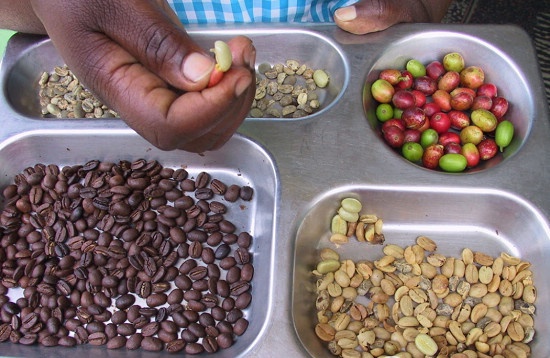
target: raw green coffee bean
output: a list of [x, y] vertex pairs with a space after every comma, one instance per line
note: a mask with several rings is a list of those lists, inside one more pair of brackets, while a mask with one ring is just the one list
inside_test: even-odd
[[510, 144], [514, 134], [514, 126], [509, 120], [504, 120], [498, 124], [495, 133], [495, 142], [499, 147], [501, 152]]
[[338, 214], [333, 217], [331, 224], [331, 232], [334, 234], [338, 233], [339, 234], [345, 235], [347, 232], [347, 222]]
[[340, 207], [338, 211], [339, 216], [343, 218], [345, 221], [350, 222], [357, 222], [359, 218], [359, 214], [356, 212], [350, 212], [346, 210], [342, 207]]
[[327, 73], [323, 70], [318, 69], [320, 70], [316, 70], [313, 74], [313, 78], [317, 87], [323, 88], [327, 86], [329, 82], [329, 77]]
[[447, 153], [442, 156], [439, 161], [439, 165], [444, 171], [449, 172], [461, 172], [465, 169], [467, 165], [467, 161], [465, 157], [461, 154], [455, 153]]
[[341, 204], [342, 208], [351, 213], [358, 213], [362, 210], [362, 205], [360, 201], [354, 198], [346, 198], [341, 201]]
[[429, 335], [422, 333], [421, 333], [416, 336], [415, 340], [415, 344], [418, 349], [424, 354], [427, 356], [432, 356], [436, 354], [438, 349], [438, 347], [435, 341]]
[[317, 272], [321, 274], [325, 274], [329, 272], [333, 272], [337, 271], [340, 267], [340, 262], [337, 260], [332, 259], [328, 259], [326, 260], [320, 261], [317, 265]]

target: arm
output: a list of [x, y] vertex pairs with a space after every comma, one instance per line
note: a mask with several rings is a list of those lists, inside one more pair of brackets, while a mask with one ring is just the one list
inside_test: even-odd
[[[106, 104], [118, 112], [128, 125], [154, 145], [164, 150], [181, 149], [197, 152], [218, 148], [229, 139], [246, 116], [254, 95], [254, 72], [255, 50], [250, 40], [244, 37], [238, 37], [229, 42], [233, 56], [233, 65], [219, 84], [211, 88], [206, 88], [214, 65], [214, 58], [191, 39], [165, 0], [139, 0], [131, 1], [105, 0], [26, 0], [17, 7], [9, 10], [13, 16], [12, 27], [21, 30], [39, 29], [42, 25], [66, 63], [82, 82]], [[0, 0], [7, 9], [7, 0]], [[1, 20], [9, 22], [5, 14]]]
[[356, 34], [365, 34], [370, 32], [381, 31], [398, 23], [407, 22], [440, 22], [444, 16], [452, 0], [360, 0], [356, 4], [336, 10], [335, 15], [335, 22], [341, 28], [349, 32]]
[[16, 1], [8, 0], [0, 0], [0, 28], [13, 30], [28, 33], [45, 34], [46, 32], [42, 24], [34, 12], [30, 4], [30, 0], [20, 0]]

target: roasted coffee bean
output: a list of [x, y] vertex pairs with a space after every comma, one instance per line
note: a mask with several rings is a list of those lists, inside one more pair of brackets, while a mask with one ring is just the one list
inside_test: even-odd
[[252, 296], [250, 292], [244, 292], [237, 296], [237, 297], [235, 301], [235, 307], [242, 310], [243, 309], [247, 308], [251, 302], [252, 298]]
[[180, 335], [181, 337], [187, 344], [196, 342], [198, 341], [198, 337], [191, 332], [190, 330], [186, 329], [184, 329], [181, 333]]
[[202, 344], [191, 342], [192, 343], [188, 343], [185, 347], [185, 351], [187, 354], [194, 355], [204, 352], [204, 348]]
[[250, 262], [250, 254], [248, 250], [244, 248], [240, 247], [235, 251], [235, 258], [237, 263], [241, 265], [242, 265], [246, 264]]
[[227, 257], [227, 255], [231, 252], [231, 248], [228, 244], [222, 243], [224, 244], [220, 244], [216, 249], [214, 253], [214, 257], [219, 260], [221, 260]]
[[121, 323], [123, 324], [119, 324], [117, 328], [117, 333], [123, 336], [130, 336], [136, 333], [136, 329], [133, 324], [127, 323]]
[[4, 342], [8, 340], [12, 331], [12, 327], [7, 323], [4, 323], [0, 324], [0, 342]]
[[219, 347], [215, 337], [211, 336], [208, 336], [204, 338], [202, 342], [202, 345], [205, 351], [209, 353], [214, 353], [218, 351]]
[[162, 293], [154, 293], [152, 294], [146, 298], [146, 304], [150, 307], [156, 307], [164, 305], [167, 301], [167, 295]]
[[254, 268], [252, 264], [251, 263], [247, 263], [243, 265], [241, 269], [241, 280], [247, 281], [251, 281], [253, 277], [254, 273]]
[[238, 336], [240, 336], [245, 333], [249, 325], [249, 321], [242, 317], [241, 317], [234, 323], [234, 327], [233, 332]]
[[107, 343], [107, 337], [104, 332], [97, 332], [90, 334], [88, 337], [88, 343], [95, 346], [103, 345]]
[[160, 328], [160, 326], [158, 322], [151, 322], [147, 324], [141, 329], [141, 332], [144, 337], [149, 337], [154, 335], [157, 334], [157, 333]]
[[224, 332], [222, 333], [216, 337], [216, 343], [217, 341], [219, 347], [223, 349], [226, 349], [232, 346], [233, 344], [233, 338], [231, 334], [229, 333]]
[[200, 200], [209, 200], [213, 198], [214, 194], [213, 190], [209, 188], [199, 188], [195, 190], [195, 197]]
[[253, 195], [253, 191], [252, 187], [248, 186], [242, 186], [240, 189], [239, 193], [239, 197], [243, 200], [245, 201], [249, 201], [252, 199]]
[[238, 296], [245, 292], [249, 290], [251, 286], [249, 282], [240, 280], [230, 285], [230, 291], [232, 296]]
[[59, 338], [58, 343], [59, 346], [67, 347], [71, 347], [75, 346], [77, 342], [76, 341], [74, 337], [67, 336], [63, 336]]
[[126, 348], [130, 350], [134, 350], [140, 348], [144, 337], [143, 337], [141, 333], [136, 333], [134, 334], [133, 334], [127, 339], [126, 344]]
[[38, 339], [38, 335], [34, 333], [28, 333], [23, 336], [24, 337], [19, 338], [18, 343], [25, 345], [32, 345], [36, 343]]
[[107, 345], [106, 344], [107, 349], [118, 349], [124, 347], [126, 347], [125, 346], [127, 342], [127, 338], [123, 336], [115, 336], [117, 337], [112, 337], [112, 338], [108, 340]]
[[170, 342], [168, 342], [165, 347], [166, 351], [170, 353], [176, 353], [181, 351], [185, 348], [186, 344], [186, 342], [182, 339], [177, 339]]

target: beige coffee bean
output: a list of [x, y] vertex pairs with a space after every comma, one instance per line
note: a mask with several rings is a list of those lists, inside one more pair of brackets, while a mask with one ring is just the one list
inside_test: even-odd
[[337, 340], [337, 344], [343, 349], [355, 349], [358, 345], [358, 343], [357, 339], [344, 338], [340, 338], [342, 339]]
[[334, 313], [339, 312], [345, 302], [345, 298], [344, 297], [340, 295], [341, 296], [334, 297], [330, 304], [330, 311]]
[[485, 284], [489, 284], [492, 280], [494, 275], [493, 272], [492, 268], [488, 266], [481, 266], [478, 271], [478, 277], [480, 282]]
[[489, 352], [490, 351], [490, 347], [487, 343], [478, 341], [473, 344], [478, 352], [478, 357], [479, 355], [480, 354], [485, 354]]
[[374, 262], [375, 266], [376, 267], [380, 269], [392, 264], [395, 260], [395, 257], [387, 255], [386, 255], [379, 260]]
[[474, 343], [480, 339], [484, 332], [479, 328], [474, 328], [470, 330], [469, 330], [467, 334], [465, 343], [469, 346], [473, 345]]
[[434, 266], [435, 267], [442, 267], [445, 263], [447, 259], [444, 255], [436, 253], [431, 253], [433, 254], [428, 255], [426, 259], [428, 263]]
[[474, 254], [472, 250], [468, 248], [464, 248], [462, 251], [461, 256], [462, 260], [465, 264], [466, 265], [473, 264], [474, 260]]
[[334, 274], [334, 279], [337, 284], [343, 288], [348, 287], [350, 284], [351, 280], [347, 273], [342, 269], [338, 269]]
[[456, 307], [452, 315], [451, 316], [452, 319], [457, 322], [462, 323], [466, 322], [470, 317], [471, 315], [472, 308], [471, 306], [467, 304], [463, 304], [463, 305]]
[[491, 256], [481, 252], [475, 252], [474, 255], [474, 262], [480, 265], [485, 266], [490, 266], [493, 264], [494, 260]]
[[521, 271], [517, 271], [517, 273], [513, 280], [512, 279], [512, 284], [518, 283], [519, 282], [526, 283], [528, 284], [532, 282], [532, 277], [533, 275], [531, 270], [525, 269]]
[[440, 294], [446, 291], [449, 287], [449, 280], [445, 275], [439, 274], [434, 277], [432, 281], [432, 289], [436, 294]]
[[355, 235], [358, 241], [360, 242], [364, 242], [366, 241], [365, 234], [365, 226], [363, 223], [360, 222], [356, 224], [355, 230]]
[[356, 269], [359, 274], [366, 280], [369, 280], [373, 274], [372, 265], [367, 262], [363, 261], [356, 263]]
[[384, 273], [377, 268], [378, 269], [374, 269], [372, 274], [370, 278], [371, 283], [372, 281], [373, 286], [380, 287], [382, 279], [384, 279], [385, 276]]
[[489, 308], [483, 303], [479, 303], [473, 307], [471, 312], [470, 319], [473, 323], [477, 323], [481, 319], [485, 317]]
[[482, 298], [482, 302], [489, 308], [493, 307], [497, 307], [500, 303], [501, 299], [501, 295], [495, 292], [489, 292], [483, 297]]
[[317, 292], [319, 292], [325, 290], [328, 286], [329, 283], [334, 282], [334, 273], [332, 272], [328, 272], [330, 273], [325, 274], [321, 279], [317, 280]]
[[347, 235], [339, 233], [335, 233], [330, 236], [329, 241], [337, 245], [343, 245], [348, 243], [349, 241], [349, 239]]
[[336, 332], [335, 328], [330, 325], [331, 324], [325, 323], [320, 323], [315, 326], [315, 332], [317, 336], [317, 337], [326, 342], [329, 342], [333, 340]]
[[346, 235], [347, 231], [347, 222], [340, 215], [336, 214], [333, 218], [331, 222], [331, 231], [333, 234], [337, 234]]
[[536, 300], [537, 295], [535, 286], [533, 285], [528, 285], [524, 287], [522, 297], [523, 300], [528, 303], [534, 303]]
[[371, 345], [375, 342], [376, 338], [375, 332], [372, 330], [368, 330], [370, 329], [363, 328], [357, 335], [357, 339], [360, 346], [363, 347], [367, 347]]
[[495, 337], [499, 334], [501, 333], [501, 327], [499, 323], [497, 322], [489, 322], [485, 327], [483, 330], [483, 331], [487, 336], [489, 338]]
[[462, 296], [457, 293], [450, 293], [450, 294], [446, 296], [443, 300], [444, 303], [454, 308], [454, 307], [458, 307], [463, 301], [463, 300]]
[[470, 293], [471, 285], [469, 282], [465, 281], [459, 281], [459, 282], [456, 288], [456, 293], [460, 295], [461, 295], [462, 298], [466, 298], [469, 294]]
[[328, 291], [330, 296], [333, 297], [337, 297], [342, 295], [342, 287], [338, 284], [336, 282], [332, 282], [327, 285], [327, 291]]
[[425, 256], [425, 252], [423, 248], [420, 245], [416, 244], [412, 246], [412, 250], [415, 256], [415, 263], [418, 264], [422, 263], [424, 260]]
[[516, 300], [522, 298], [524, 289], [524, 286], [522, 282], [512, 283], [512, 292], [513, 290], [512, 298], [514, 298]]
[[383, 251], [385, 255], [394, 257], [396, 259], [402, 259], [404, 256], [404, 249], [401, 247], [397, 245], [393, 244], [388, 244], [384, 246]]
[[522, 313], [517, 320], [518, 323], [525, 329], [529, 327], [533, 327], [534, 325], [534, 319], [532, 315], [524, 313]]
[[435, 242], [431, 239], [425, 236], [420, 236], [416, 238], [416, 243], [426, 251], [431, 252], [433, 252], [437, 250], [437, 246]]
[[515, 342], [521, 342], [525, 337], [525, 333], [524, 329], [519, 322], [513, 321], [507, 326], [506, 332], [511, 339]]
[[364, 279], [362, 275], [357, 272], [357, 273], [354, 274], [351, 279], [350, 284], [351, 287], [357, 288], [360, 286]]
[[459, 322], [455, 321], [451, 321], [449, 324], [449, 330], [451, 334], [455, 337], [458, 342], [465, 343], [466, 339], [465, 335], [462, 331], [461, 325]]
[[493, 308], [489, 308], [487, 312], [486, 317], [490, 319], [495, 322], [501, 322], [503, 316], [498, 309]]
[[501, 277], [495, 274], [494, 273], [492, 280], [487, 284], [488, 288], [488, 292], [497, 292], [499, 288], [501, 280]]
[[460, 278], [464, 277], [466, 268], [464, 261], [457, 259], [455, 259], [454, 262], [454, 268], [453, 275], [458, 277]]
[[501, 275], [502, 278], [506, 280], [512, 281], [515, 278], [517, 271], [515, 266], [505, 266]]
[[480, 283], [476, 283], [472, 285], [471, 286], [469, 293], [470, 296], [476, 298], [481, 298], [486, 295], [488, 291], [487, 289], [487, 285]]
[[499, 293], [503, 296], [512, 296], [514, 292], [512, 285], [512, 284], [509, 280], [505, 279], [503, 280], [501, 280], [499, 287]]
[[383, 221], [382, 219], [378, 219], [374, 224], [374, 231], [376, 235], [381, 235], [383, 231]]
[[420, 265], [421, 273], [423, 276], [429, 279], [433, 279], [438, 273], [438, 271], [436, 267], [427, 262], [422, 262]]
[[341, 353], [341, 357], [344, 358], [362, 358], [360, 352], [354, 349], [343, 349]]
[[452, 276], [453, 276], [455, 268], [455, 259], [452, 257], [448, 257], [445, 261], [440, 270], [441, 270], [441, 274], [449, 278]]
[[397, 325], [401, 328], [415, 327], [419, 326], [419, 323], [416, 317], [410, 316], [405, 316], [398, 320]]
[[321, 260], [331, 260], [340, 261], [340, 255], [334, 250], [330, 248], [324, 248], [320, 250], [319, 257], [320, 255]]
[[495, 258], [495, 259], [492, 266], [493, 273], [498, 276], [499, 276], [503, 273], [502, 272], [504, 266], [504, 262], [503, 258], [499, 256], [500, 257]]
[[477, 283], [479, 279], [479, 275], [477, 267], [473, 264], [467, 264], [465, 268], [465, 276], [466, 281], [472, 284]]
[[430, 328], [433, 327], [433, 322], [427, 317], [421, 314], [421, 315], [416, 316], [417, 319], [420, 325], [426, 328]]
[[390, 309], [388, 305], [384, 303], [382, 304], [376, 304], [374, 307], [374, 314], [377, 319], [381, 322], [382, 322], [388, 319], [390, 315]]
[[384, 293], [385, 293], [390, 296], [392, 296], [395, 294], [396, 288], [394, 284], [391, 280], [384, 278], [386, 279], [382, 279], [381, 283], [381, 287]]
[[367, 224], [364, 229], [364, 240], [370, 243], [373, 243], [375, 240], [375, 232], [374, 225], [372, 224]]
[[358, 295], [357, 290], [353, 287], [349, 287], [349, 286], [342, 289], [342, 295], [346, 300], [351, 301], [355, 300], [355, 299]]

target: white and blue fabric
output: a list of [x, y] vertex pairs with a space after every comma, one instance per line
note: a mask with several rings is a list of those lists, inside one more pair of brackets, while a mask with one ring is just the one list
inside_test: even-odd
[[219, 24], [260, 22], [264, 23], [277, 22], [333, 22], [333, 12], [339, 8], [353, 4], [358, 0], [282, 0], [278, 1], [256, 0], [216, 0], [206, 1], [184, 0], [168, 0], [169, 3], [184, 24], [198, 24], [215, 23]]

